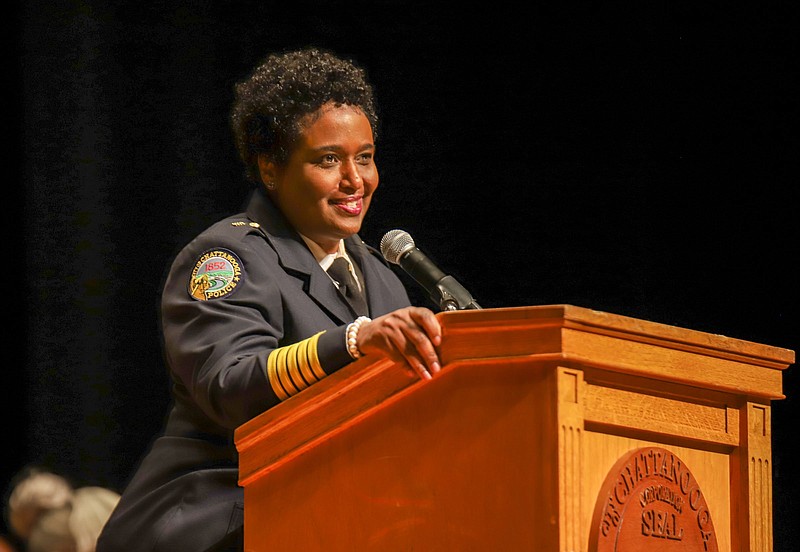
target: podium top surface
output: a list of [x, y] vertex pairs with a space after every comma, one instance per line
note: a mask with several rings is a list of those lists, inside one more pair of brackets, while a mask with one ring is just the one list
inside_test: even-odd
[[792, 350], [716, 334], [591, 309], [567, 304], [555, 305], [529, 306], [476, 310], [443, 312], [437, 315], [445, 328], [457, 332], [472, 327], [481, 327], [488, 330], [499, 326], [516, 327], [546, 324], [548, 320], [563, 327], [599, 333], [615, 332], [630, 339], [640, 339], [649, 338], [667, 343], [690, 345], [705, 349], [739, 354], [755, 358], [760, 358], [769, 363], [786, 366], [794, 364], [796, 354]]

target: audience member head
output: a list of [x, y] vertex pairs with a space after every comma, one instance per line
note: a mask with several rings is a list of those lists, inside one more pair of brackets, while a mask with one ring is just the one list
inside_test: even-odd
[[7, 512], [10, 528], [24, 543], [26, 552], [94, 552], [98, 536], [120, 498], [116, 492], [97, 486], [75, 488], [63, 477], [46, 471], [32, 470], [18, 479], [11, 492], [7, 506]]
[[8, 520], [11, 530], [23, 540], [27, 540], [36, 524], [46, 512], [60, 508], [68, 504], [72, 498], [73, 488], [66, 478], [47, 471], [36, 469], [30, 469], [21, 474], [14, 484], [8, 500], [7, 509]]
[[69, 521], [70, 531], [74, 539], [77, 552], [94, 552], [97, 539], [103, 527], [120, 499], [120, 494], [99, 486], [77, 488], [74, 493]]

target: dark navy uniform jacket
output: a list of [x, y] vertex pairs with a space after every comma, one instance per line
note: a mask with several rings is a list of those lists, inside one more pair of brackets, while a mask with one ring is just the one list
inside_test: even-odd
[[[242, 537], [243, 490], [238, 485], [238, 459], [233, 437], [235, 428], [352, 360], [346, 350], [344, 330], [356, 317], [306, 245], [266, 196], [257, 190], [244, 213], [220, 221], [198, 236], [178, 254], [168, 275], [162, 295], [162, 321], [165, 355], [172, 381], [173, 404], [163, 434], [156, 439], [136, 471], [98, 541], [97, 552], [208, 552], [227, 537]], [[348, 255], [361, 267], [369, 308], [373, 318], [410, 304], [404, 285], [375, 250], [366, 246], [357, 235], [344, 240]]]

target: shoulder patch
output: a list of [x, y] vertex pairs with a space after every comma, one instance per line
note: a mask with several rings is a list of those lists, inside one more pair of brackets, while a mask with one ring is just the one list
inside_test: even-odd
[[202, 301], [219, 298], [228, 295], [234, 291], [241, 281], [243, 274], [242, 264], [239, 258], [231, 251], [224, 249], [215, 249], [206, 252], [200, 256], [193, 269], [188, 287], [188, 291], [193, 298]]

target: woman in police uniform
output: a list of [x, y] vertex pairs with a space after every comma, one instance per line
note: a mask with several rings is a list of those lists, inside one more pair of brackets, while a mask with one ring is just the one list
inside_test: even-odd
[[371, 89], [362, 69], [325, 51], [307, 49], [271, 56], [238, 86], [231, 119], [238, 149], [255, 190], [245, 212], [220, 221], [199, 235], [179, 253], [168, 275], [162, 298], [162, 325], [166, 357], [173, 382], [173, 403], [164, 432], [155, 442], [131, 480], [99, 540], [97, 552], [180, 551], [188, 552], [242, 550], [243, 491], [238, 485], [237, 455], [232, 433], [241, 424], [364, 355], [385, 355], [403, 363], [426, 380], [440, 370], [436, 349], [441, 339], [441, 329], [431, 310], [412, 306], [400, 281], [378, 255], [357, 236], [379, 182], [375, 159], [375, 135], [378, 122]]

